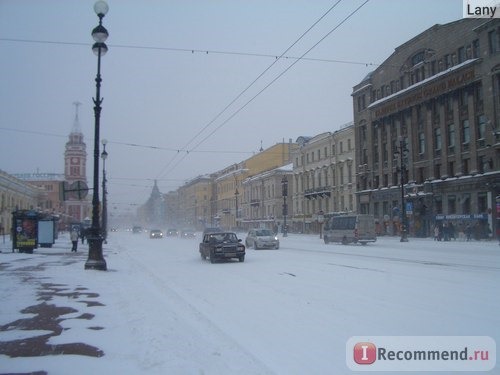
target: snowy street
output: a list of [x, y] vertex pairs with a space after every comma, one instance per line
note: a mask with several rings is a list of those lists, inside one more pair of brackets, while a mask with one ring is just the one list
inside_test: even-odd
[[[84, 343], [103, 351], [103, 356], [66, 354], [11, 358], [0, 350], [0, 373], [45, 371], [50, 374], [102, 374], [110, 372], [128, 374], [352, 374], [346, 365], [346, 343], [351, 336], [489, 336], [500, 343], [500, 300], [497, 295], [500, 282], [500, 247], [496, 241], [466, 242], [436, 242], [431, 239], [410, 238], [410, 243], [400, 243], [397, 237], [381, 237], [376, 243], [365, 246], [332, 244], [326, 245], [316, 236], [291, 234], [285, 238], [280, 237], [280, 250], [247, 250], [245, 262], [232, 261], [214, 264], [200, 258], [198, 251], [199, 233], [196, 240], [174, 238], [152, 239], [146, 233], [113, 232], [104, 248], [108, 271], [85, 271], [87, 245], [79, 245], [78, 254], [71, 253], [68, 235], [61, 236], [52, 249], [37, 249], [34, 254], [10, 253], [9, 243], [0, 244], [0, 296], [2, 303], [0, 314], [0, 345], [48, 333], [44, 331], [25, 331], [8, 324], [27, 317], [21, 310], [40, 303], [40, 292], [47, 284], [62, 285], [61, 289], [87, 291], [87, 296], [54, 294], [48, 303], [78, 310], [60, 317], [64, 329], [59, 336], [50, 337], [48, 344]], [[93, 315], [88, 319], [77, 319], [83, 313]]]

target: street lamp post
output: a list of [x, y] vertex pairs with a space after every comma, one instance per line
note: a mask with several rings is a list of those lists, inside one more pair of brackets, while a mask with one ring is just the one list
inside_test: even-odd
[[238, 227], [238, 198], [239, 192], [237, 188], [236, 187], [235, 194], [235, 224], [236, 230]]
[[287, 202], [288, 190], [288, 181], [286, 175], [283, 175], [283, 177], [281, 181], [282, 185], [283, 206], [283, 237], [287, 237], [287, 225], [286, 220], [288, 212]]
[[101, 106], [102, 100], [100, 96], [101, 77], [100, 72], [101, 62], [101, 58], [108, 50], [105, 42], [109, 34], [102, 24], [102, 20], [110, 8], [105, 1], [100, 0], [95, 3], [94, 9], [99, 19], [99, 25], [92, 30], [92, 36], [95, 42], [92, 48], [93, 52], [97, 55], [97, 73], [95, 81], [96, 83], [96, 96], [93, 100], [94, 104], [95, 126], [94, 139], [94, 164], [93, 187], [92, 212], [92, 222], [88, 238], [89, 248], [88, 258], [85, 264], [85, 269], [107, 270], [106, 260], [104, 260], [102, 248], [103, 238], [99, 222], [99, 146], [100, 118]]
[[404, 159], [404, 157], [408, 151], [405, 144], [404, 138], [401, 135], [399, 138], [399, 146], [396, 152], [394, 152], [394, 156], [397, 158], [399, 155], [400, 159], [400, 167], [397, 169], [400, 173], [400, 177], [401, 185], [400, 183], [401, 191], [401, 211], [402, 215], [401, 222], [402, 226], [401, 231], [401, 237], [400, 242], [408, 242], [408, 230], [405, 199], [404, 189], [406, 169], [406, 165]]
[[106, 171], [105, 164], [108, 154], [106, 151], [107, 140], [103, 139], [101, 143], [103, 146], [103, 150], [101, 154], [101, 157], [103, 161], [103, 169], [102, 192], [103, 195], [102, 200], [102, 234], [104, 243], [107, 243], [107, 194], [106, 185], [107, 181], [106, 176]]

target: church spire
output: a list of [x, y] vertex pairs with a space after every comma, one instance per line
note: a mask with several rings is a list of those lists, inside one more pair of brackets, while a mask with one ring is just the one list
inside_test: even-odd
[[81, 127], [79, 122], [78, 113], [78, 107], [83, 103], [76, 101], [72, 104], [75, 105], [75, 118], [73, 123], [72, 132], [73, 133], [81, 133]]

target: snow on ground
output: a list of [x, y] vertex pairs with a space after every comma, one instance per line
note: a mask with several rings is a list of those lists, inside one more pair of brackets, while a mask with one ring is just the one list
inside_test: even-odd
[[102, 374], [106, 373], [141, 374], [352, 374], [346, 365], [346, 341], [353, 336], [456, 336], [489, 336], [500, 343], [500, 301], [497, 293], [500, 280], [500, 248], [495, 241], [469, 242], [436, 242], [429, 239], [410, 239], [409, 243], [400, 243], [398, 238], [386, 237], [366, 246], [325, 244], [316, 236], [291, 234], [281, 239], [280, 250], [248, 250], [244, 264], [236, 261], [214, 264], [200, 259], [197, 240], [175, 238], [151, 239], [145, 234], [114, 232], [104, 248], [108, 272], [84, 270], [88, 246], [79, 244], [79, 253], [69, 253], [70, 242], [64, 234], [51, 249], [37, 249], [34, 254], [10, 253], [10, 243], [0, 243], [0, 297], [2, 304], [0, 311], [0, 344], [46, 334], [46, 330], [7, 329], [8, 324], [34, 315], [20, 313], [23, 309], [40, 303], [40, 295], [55, 284], [69, 293], [55, 292], [47, 303], [74, 308], [73, 312], [60, 316], [61, 334], [50, 338], [48, 343], [55, 346], [71, 343], [82, 343], [105, 352], [101, 357], [68, 354], [10, 358], [0, 354], [0, 373], [45, 371], [51, 374]]

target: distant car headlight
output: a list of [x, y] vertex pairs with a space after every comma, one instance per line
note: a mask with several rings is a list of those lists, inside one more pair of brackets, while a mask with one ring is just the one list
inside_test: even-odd
[[278, 236], [276, 236], [275, 235], [274, 240], [278, 241]]

